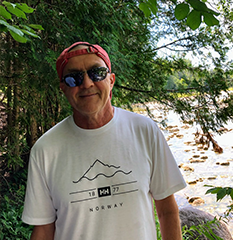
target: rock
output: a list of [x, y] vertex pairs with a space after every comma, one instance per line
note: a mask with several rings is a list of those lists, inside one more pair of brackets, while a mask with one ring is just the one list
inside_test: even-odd
[[196, 206], [204, 204], [206, 202], [200, 197], [192, 197], [188, 199], [188, 201], [191, 205]]
[[189, 145], [191, 146], [196, 146], [196, 142], [195, 144], [194, 142]]
[[221, 178], [228, 178], [228, 176], [226, 175], [220, 175]]
[[187, 152], [190, 152], [192, 150], [189, 149], [187, 149], [183, 151]]
[[230, 162], [228, 161], [226, 162], [216, 162], [216, 165], [227, 166], [231, 165], [230, 164]]
[[181, 168], [185, 171], [189, 171], [194, 172], [194, 168], [189, 166], [184, 166]]
[[197, 184], [198, 180], [187, 180], [187, 182], [190, 186], [191, 185]]
[[214, 180], [218, 177], [214, 176], [210, 176], [212, 177], [209, 177], [206, 179], [210, 180]]
[[[204, 223], [205, 224], [208, 222], [212, 221], [216, 218], [214, 216], [208, 213], [192, 207], [190, 207], [180, 208], [179, 213], [181, 224], [181, 228], [185, 227], [186, 225], [188, 230], [191, 227], [200, 225]], [[211, 225], [213, 226], [205, 225], [211, 227], [212, 230], [214, 234], [221, 238], [225, 240], [232, 240], [231, 234], [230, 233], [226, 225], [226, 224], [221, 221], [216, 223]], [[210, 239], [205, 236], [205, 235], [201, 234], [196, 231], [192, 231], [193, 235], [192, 236], [187, 233], [184, 239], [186, 239], [193, 240], [197, 239], [200, 240], [206, 240]], [[206, 231], [209, 228], [205, 227]]]
[[166, 139], [167, 143], [170, 139], [170, 137], [167, 137]]
[[177, 128], [173, 129], [169, 129], [169, 132], [174, 133], [179, 132], [179, 129]]
[[[178, 126], [179, 125], [176, 125], [174, 126], [170, 125], [165, 128], [168, 130], [175, 128], [178, 129]], [[178, 131], [179, 131], [180, 130], [178, 130]]]
[[176, 137], [180, 139], [184, 137], [185, 136], [181, 134], [177, 134]]
[[198, 146], [197, 149], [199, 151], [203, 150], [203, 146]]
[[194, 168], [187, 165], [181, 164], [180, 163], [179, 168], [181, 168], [185, 171], [189, 171], [193, 172], [194, 170]]
[[193, 155], [193, 158], [199, 158], [201, 156], [199, 155]]
[[189, 125], [184, 125], [180, 128], [187, 129], [191, 128], [190, 127]]
[[201, 163], [205, 162], [205, 159], [190, 159], [190, 163]]
[[202, 156], [201, 159], [208, 159], [208, 156]]

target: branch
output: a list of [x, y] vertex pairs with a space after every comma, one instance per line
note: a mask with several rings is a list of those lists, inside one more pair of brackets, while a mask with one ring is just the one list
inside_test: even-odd
[[160, 50], [162, 48], [167, 48], [169, 46], [174, 44], [183, 40], [190, 40], [190, 37], [184, 37], [186, 38], [182, 38], [169, 43], [159, 47], [155, 48], [154, 51]]
[[[130, 91], [137, 92], [146, 93], [151, 94], [149, 93], [153, 93], [153, 91], [147, 90], [137, 89], [129, 87], [116, 84], [115, 83], [115, 87], [123, 89]], [[181, 90], [171, 89], [167, 89], [166, 92], [170, 92], [177, 93], [181, 92]], [[195, 90], [199, 88], [189, 87], [191, 88], [182, 89], [182, 91], [186, 91]]]

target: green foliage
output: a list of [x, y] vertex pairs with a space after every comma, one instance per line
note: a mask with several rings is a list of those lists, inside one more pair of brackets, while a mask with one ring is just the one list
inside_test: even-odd
[[201, 14], [200, 12], [196, 10], [192, 10], [188, 16], [187, 17], [187, 23], [190, 27], [193, 30], [197, 29], [200, 26], [201, 22]]
[[3, 1], [1, 6], [0, 4], [0, 32], [9, 32], [13, 38], [15, 40], [22, 43], [25, 43], [30, 40], [28, 36], [36, 38], [41, 38], [37, 34], [35, 30], [43, 30], [42, 26], [40, 25], [35, 24], [25, 25], [21, 19], [26, 20], [27, 20], [26, 14], [34, 13], [34, 9], [30, 7], [25, 3], [13, 3], [5, 1]]
[[[46, 1], [30, 1], [30, 7], [23, 3], [12, 3], [4, 1], [0, 6], [0, 40], [1, 46], [0, 63], [0, 88], [3, 113], [7, 115], [7, 121], [2, 129], [1, 140], [1, 170], [11, 173], [11, 178], [22, 168], [26, 167], [30, 148], [41, 135], [58, 122], [71, 113], [71, 109], [65, 98], [59, 89], [59, 82], [55, 68], [55, 61], [61, 51], [75, 41], [87, 41], [100, 44], [108, 51], [111, 59], [113, 71], [116, 75], [116, 84], [114, 89], [112, 102], [115, 106], [128, 107], [135, 103], [143, 103], [151, 101], [156, 101], [176, 111], [185, 120], [194, 120], [199, 123], [205, 132], [211, 130], [215, 131], [233, 117], [233, 95], [227, 90], [232, 84], [232, 65], [225, 62], [226, 53], [229, 48], [224, 43], [233, 41], [232, 32], [232, 17], [228, 1], [221, 1], [222, 7], [221, 15], [224, 19], [224, 24], [218, 26], [217, 13], [206, 7], [204, 1], [187, 1], [177, 5], [174, 16], [174, 1], [136, 1], [132, 0], [122, 1], [100, 1], [96, 0], [88, 1], [61, 0]], [[23, 182], [20, 186], [11, 184], [14, 188], [7, 197], [1, 199], [1, 206], [3, 210], [1, 218], [1, 228], [10, 239], [17, 233], [21, 232], [20, 240], [26, 238], [30, 231], [19, 219], [22, 210], [23, 190]], [[208, 56], [214, 62], [214, 69], [210, 71], [208, 66], [202, 65], [195, 67], [184, 59], [186, 51], [191, 51], [205, 57], [202, 50], [210, 47], [219, 54], [219, 58]], [[184, 50], [180, 58], [173, 57], [167, 58], [162, 58], [157, 55], [159, 39], [176, 39], [163, 48], [174, 47], [175, 51]], [[230, 192], [223, 190], [219, 194], [219, 199]], [[197, 14], [198, 19], [191, 15], [194, 10]], [[200, 27], [199, 31], [191, 32], [189, 26], [192, 30]], [[28, 41], [29, 37], [33, 37], [33, 41]], [[27, 43], [19, 45], [17, 41]], [[6, 226], [7, 221], [13, 223]]]
[[[193, 30], [197, 29], [200, 25], [203, 19], [208, 26], [220, 25], [219, 24], [219, 20], [214, 17], [219, 15], [220, 14], [207, 7], [204, 1], [203, 2], [199, 0], [187, 0], [186, 3], [181, 3], [176, 6], [175, 11], [175, 15], [178, 20], [182, 20], [186, 18], [187, 18], [187, 25]], [[192, 11], [190, 8], [191, 5]]]
[[216, 200], [218, 201], [222, 200], [225, 196], [230, 196], [232, 201], [233, 199], [233, 188], [229, 187], [214, 187], [212, 188], [208, 190], [207, 190], [206, 194], [216, 194]]
[[[19, 30], [21, 26], [30, 33], [30, 29], [39, 30], [41, 39], [37, 38], [25, 44], [18, 44], [7, 31], [1, 34], [0, 77], [1, 81], [0, 87], [3, 98], [3, 111], [7, 116], [7, 122], [3, 127], [3, 133], [1, 137], [4, 167], [17, 170], [27, 164], [28, 155], [31, 147], [40, 136], [62, 119], [71, 113], [71, 108], [59, 89], [59, 81], [55, 68], [55, 61], [61, 51], [75, 41], [87, 41], [100, 44], [108, 51], [112, 62], [112, 68], [116, 76], [116, 83], [113, 92], [112, 105], [128, 108], [133, 104], [154, 101], [158, 102], [180, 114], [183, 120], [194, 120], [201, 125], [202, 129], [206, 132], [210, 130], [215, 131], [233, 117], [233, 97], [228, 91], [231, 82], [232, 70], [230, 65], [222, 69], [227, 49], [224, 44], [225, 40], [229, 40], [231, 35], [226, 36], [217, 24], [214, 28], [202, 27], [198, 33], [190, 31], [185, 22], [174, 17], [174, 3], [163, 1], [141, 1], [136, 3], [134, 0], [122, 1], [111, 0], [107, 1], [63, 1], [31, 1], [28, 10], [24, 4], [0, 4], [3, 14], [2, 21]], [[216, 68], [211, 72], [205, 65], [193, 67], [190, 62], [184, 61], [184, 55], [180, 58], [160, 58], [157, 54], [158, 49], [157, 45], [159, 40], [165, 36], [172, 39], [180, 39], [169, 45], [177, 49], [184, 46], [186, 50], [196, 51], [201, 54], [200, 49], [211, 46], [219, 53], [219, 59], [213, 58]], [[156, 5], [157, 16], [150, 15], [150, 23], [141, 10], [138, 3], [144, 3], [151, 7]], [[200, 9], [191, 2], [180, 5], [191, 10], [199, 11]], [[19, 18], [11, 12], [16, 8], [25, 13], [26, 19], [22, 13]], [[205, 9], [204, 13], [216, 14]], [[40, 25], [33, 25], [39, 22], [44, 28], [43, 32]], [[221, 98], [223, 90], [227, 97]], [[28, 14], [31, 9], [35, 9], [32, 14]], [[210, 106], [213, 111], [209, 113]]]
[[[210, 240], [223, 240], [223, 239], [217, 236], [212, 230], [218, 227], [219, 227], [219, 221], [215, 218], [213, 221], [203, 222], [198, 225], [194, 225], [189, 228], [186, 226], [185, 225], [182, 229], [182, 238], [183, 240], [194, 239], [198, 240], [200, 237], [201, 236], [205, 236]], [[162, 238], [160, 230], [160, 225], [158, 217], [156, 211], [155, 204], [154, 206], [154, 210], [155, 220], [157, 232], [157, 238], [158, 240], [162, 240]]]
[[232, 213], [233, 209], [233, 188], [229, 187], [215, 187], [210, 185], [206, 185], [206, 187], [212, 187], [206, 191], [206, 194], [216, 194], [216, 200], [219, 201], [220, 201], [227, 196], [229, 196], [231, 199], [231, 203], [228, 207], [227, 205], [227, 211], [225, 213], [225, 218], [227, 219], [228, 216]]
[[187, 239], [187, 240], [191, 238], [191, 239], [195, 239], [197, 240], [201, 237], [199, 236], [205, 236], [210, 240], [223, 240], [223, 239], [219, 237], [213, 232], [213, 228], [217, 228], [219, 223], [217, 219], [212, 220], [214, 221], [210, 221], [206, 223], [204, 223], [204, 222], [196, 226], [197, 225], [194, 225], [189, 228], [186, 227], [188, 226], [184, 226], [182, 230], [182, 235], [184, 240]]
[[[208, 26], [210, 26], [219, 25], [219, 21], [215, 16], [219, 16], [219, 13], [212, 10], [212, 9], [208, 8], [205, 2], [206, 1], [194, 0], [186, 0], [186, 2], [184, 2], [177, 4], [176, 1], [171, 1], [176, 4], [175, 11], [175, 16], [177, 20], [182, 20], [186, 18], [187, 18], [187, 25], [193, 30], [197, 29], [200, 25], [202, 21]], [[146, 17], [149, 18], [152, 14], [157, 15], [158, 9], [156, 0], [142, 0], [144, 1], [140, 1], [139, 6], [140, 10], [142, 10]]]
[[28, 240], [32, 231], [32, 227], [25, 224], [21, 221], [21, 219], [23, 208], [24, 197], [25, 191], [26, 173], [25, 171], [18, 174], [17, 173], [14, 177], [9, 183], [7, 179], [8, 178], [4, 178], [5, 182], [1, 186], [0, 206], [1, 210], [0, 217], [0, 239], [3, 240], [13, 240], [11, 239], [20, 240]]
[[157, 14], [158, 9], [157, 5], [157, 1], [155, 0], [147, 0], [149, 1], [140, 2], [139, 7], [140, 10], [142, 10], [146, 17], [150, 17], [151, 13], [155, 15]]
[[188, 16], [190, 10], [189, 5], [185, 3], [180, 3], [182, 4], [178, 4], [175, 9], [175, 16], [178, 20], [182, 20], [187, 17], [187, 14]]

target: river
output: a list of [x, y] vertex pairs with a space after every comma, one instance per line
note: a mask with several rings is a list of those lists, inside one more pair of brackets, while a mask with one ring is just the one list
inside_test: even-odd
[[[179, 118], [179, 116], [172, 111], [165, 112], [152, 103], [147, 105], [155, 117], [155, 121], [167, 120], [167, 127], [160, 126], [165, 136], [179, 166], [183, 165], [180, 169], [187, 183], [187, 187], [174, 195], [180, 208], [182, 207], [191, 206], [187, 199], [194, 197], [199, 197], [203, 203], [194, 206], [194, 207], [212, 214], [218, 217], [223, 216], [231, 202], [231, 198], [227, 196], [223, 200], [216, 202], [216, 195], [209, 194], [205, 194], [210, 187], [206, 187], [205, 185], [211, 185], [217, 187], [232, 187], [233, 173], [233, 123], [231, 122], [225, 126], [226, 130], [222, 135], [215, 134], [213, 135], [214, 139], [223, 150], [223, 153], [220, 154], [213, 151], [213, 147], [211, 142], [209, 148], [203, 148], [195, 143], [195, 134], [198, 128], [198, 126], [183, 123]], [[233, 236], [233, 224], [232, 213], [229, 217], [228, 228]], [[146, 115], [146, 111], [140, 111], [141, 114]], [[196, 162], [196, 160], [201, 160], [201, 162]]]

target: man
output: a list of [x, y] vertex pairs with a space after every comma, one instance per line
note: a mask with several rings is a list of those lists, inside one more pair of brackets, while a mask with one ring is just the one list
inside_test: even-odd
[[156, 229], [154, 221], [153, 204], [154, 199], [161, 227], [161, 232], [164, 240], [182, 240], [177, 205], [172, 194], [185, 187], [185, 183], [163, 136], [156, 124], [151, 119], [111, 106], [111, 98], [115, 77], [111, 70], [111, 65], [109, 57], [105, 50], [99, 46], [79, 41], [63, 51], [57, 61], [57, 70], [60, 80], [60, 86], [73, 109], [73, 115], [68, 117], [51, 129], [40, 138], [31, 150], [27, 190], [22, 220], [29, 224], [35, 225], [31, 238], [33, 240], [48, 240], [52, 239], [75, 240], [156, 240]]

